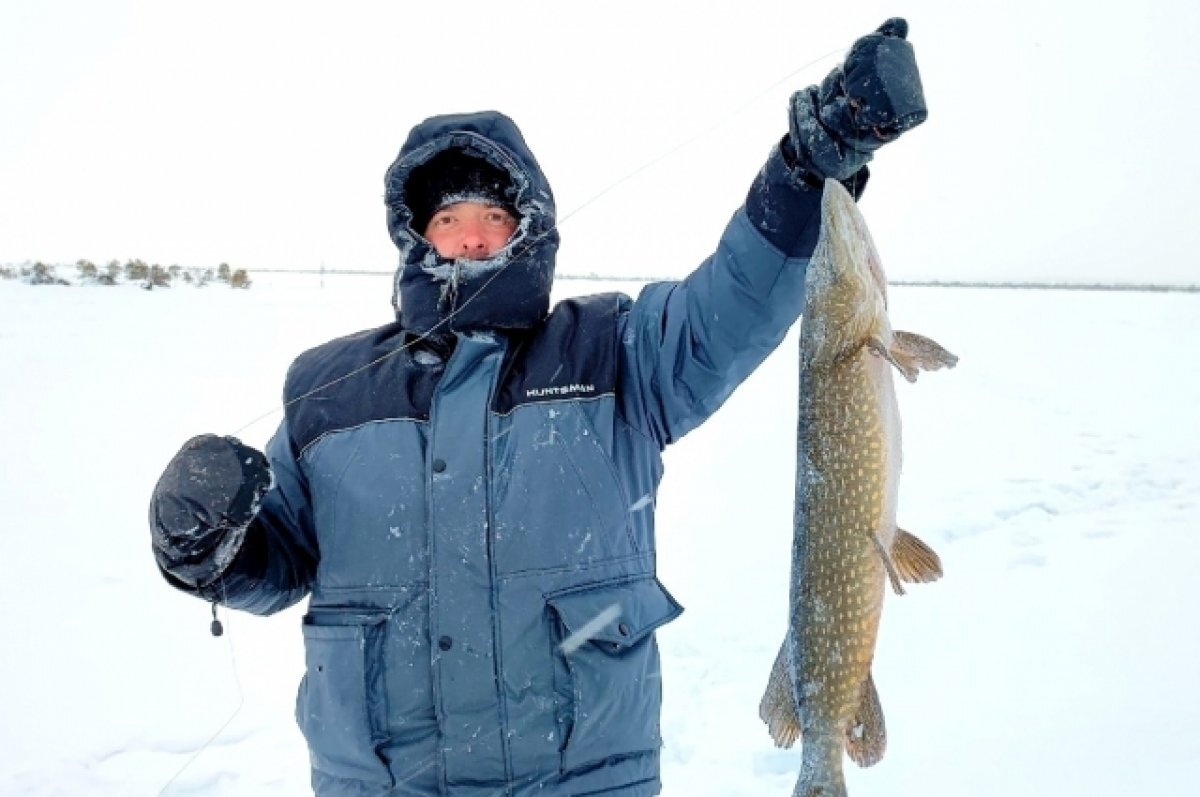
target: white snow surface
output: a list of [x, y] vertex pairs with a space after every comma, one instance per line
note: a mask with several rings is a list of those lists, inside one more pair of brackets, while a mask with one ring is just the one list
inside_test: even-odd
[[[895, 288], [890, 295], [892, 325], [931, 336], [961, 357], [959, 367], [897, 384], [907, 456], [900, 486], [900, 523], [939, 550], [947, 576], [886, 601], [874, 672], [889, 727], [885, 760], [867, 771], [846, 763], [853, 796], [1194, 795], [1200, 778], [1200, 638], [1194, 577], [1200, 504], [1200, 385], [1188, 347], [1200, 331], [1200, 294]], [[223, 612], [226, 636], [210, 637], [208, 605], [170, 589], [154, 569], [146, 521], [147, 498], [164, 464], [187, 438], [201, 432], [235, 433], [260, 448], [274, 430], [284, 371], [297, 352], [324, 340], [389, 320], [390, 278], [255, 275], [252, 290], [34, 287], [0, 280], [0, 795], [300, 795], [309, 793], [307, 751], [291, 716], [302, 665], [299, 607], [267, 619]], [[663, 795], [695, 797], [791, 794], [799, 752], [774, 750], [756, 709], [785, 626], [791, 534], [798, 345], [795, 331], [711, 421], [666, 452], [666, 476], [657, 500], [660, 577], [688, 611], [659, 633], [664, 668]], [[614, 284], [568, 281], [559, 292], [611, 290]]]

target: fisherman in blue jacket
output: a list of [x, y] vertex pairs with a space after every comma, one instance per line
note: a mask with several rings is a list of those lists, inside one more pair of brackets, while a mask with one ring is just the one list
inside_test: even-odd
[[654, 506], [663, 449], [703, 422], [779, 343], [803, 309], [805, 268], [817, 240], [822, 181], [835, 178], [860, 193], [873, 151], [926, 118], [920, 79], [904, 21], [896, 18], [854, 44], [841, 68], [791, 98], [789, 131], [773, 150], [710, 257], [682, 281], [651, 284], [635, 300], [613, 293], [549, 303], [558, 237], [551, 189], [513, 121], [496, 112], [433, 117], [415, 127], [385, 177], [388, 228], [401, 256], [394, 289], [395, 322], [321, 345], [297, 357], [285, 379], [285, 418], [263, 454], [232, 438], [204, 434], [189, 441], [170, 462], [152, 494], [150, 521], [156, 562], [171, 585], [210, 601], [265, 616], [310, 597], [303, 627], [307, 663], [295, 715], [310, 747], [313, 788], [318, 795], [652, 796], [660, 791], [660, 666], [654, 632], [682, 611], [655, 576]]

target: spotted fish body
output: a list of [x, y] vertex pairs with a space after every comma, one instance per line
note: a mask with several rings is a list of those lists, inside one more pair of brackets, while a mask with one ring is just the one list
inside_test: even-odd
[[854, 201], [837, 181], [827, 181], [823, 194], [821, 235], [806, 275], [806, 301], [801, 332], [798, 453], [789, 626], [759, 711], [777, 744], [787, 746], [802, 738], [802, 766], [794, 797], [843, 797], [846, 793], [842, 771], [843, 752], [864, 767], [879, 761], [887, 740], [871, 667], [887, 580], [902, 594], [901, 581], [934, 581], [942, 572], [936, 553], [896, 526], [897, 488], [901, 462], [900, 421], [891, 372], [894, 366], [912, 381], [919, 371], [954, 365], [958, 359], [928, 338], [892, 330], [887, 313], [886, 280], [870, 235]]

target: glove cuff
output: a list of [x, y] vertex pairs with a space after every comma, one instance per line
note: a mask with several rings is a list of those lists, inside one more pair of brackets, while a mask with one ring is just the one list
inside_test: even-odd
[[[784, 136], [777, 149], [780, 157], [787, 171], [795, 182], [819, 193], [824, 191], [824, 178], [810, 167], [806, 167], [797, 154], [789, 136]], [[839, 180], [856, 201], [861, 198], [870, 176], [870, 169], [865, 165], [853, 173]]]
[[[788, 136], [784, 136], [778, 145], [774, 147], [748, 192], [745, 204], [746, 213], [752, 223], [767, 240], [789, 257], [810, 257], [816, 244], [820, 226], [820, 207], [824, 184], [821, 178], [799, 166]], [[841, 182], [856, 199], [860, 196], [869, 176], [869, 170], [865, 166], [849, 178]]]

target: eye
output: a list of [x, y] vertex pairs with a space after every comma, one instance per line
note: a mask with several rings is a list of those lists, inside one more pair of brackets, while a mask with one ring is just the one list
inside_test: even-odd
[[499, 225], [504, 225], [516, 222], [511, 214], [502, 208], [492, 208], [487, 211], [484, 218], [489, 223]]

